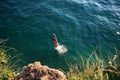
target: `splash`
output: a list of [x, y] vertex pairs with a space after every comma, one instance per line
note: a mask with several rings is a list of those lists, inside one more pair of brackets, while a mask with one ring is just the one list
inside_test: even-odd
[[68, 51], [66, 47], [64, 45], [60, 45], [55, 48], [58, 52], [59, 54], [63, 54]]
[[120, 32], [117, 31], [116, 34], [120, 35]]

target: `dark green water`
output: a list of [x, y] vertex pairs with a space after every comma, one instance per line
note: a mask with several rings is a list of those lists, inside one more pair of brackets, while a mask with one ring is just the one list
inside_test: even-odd
[[[114, 48], [112, 47], [115, 47], [120, 50], [120, 35], [116, 34], [117, 31], [120, 31], [120, 1], [118, 0], [0, 0], [0, 38], [9, 38], [9, 40], [6, 45], [9, 46], [13, 47], [20, 51], [24, 55], [20, 58], [26, 61], [25, 62], [24, 64], [27, 64], [36, 61], [36, 60], [41, 62], [42, 64], [47, 65], [54, 68], [60, 68], [65, 69], [66, 67], [66, 60], [73, 60], [74, 58], [78, 58], [80, 55], [85, 56], [89, 56], [93, 50], [97, 47], [99, 47], [103, 50], [107, 49], [110, 50]], [[59, 55], [54, 49], [52, 41], [52, 33], [56, 33], [58, 40], [60, 44], [64, 44], [68, 49], [68, 52], [63, 55]], [[101, 54], [105, 56], [105, 53]]]

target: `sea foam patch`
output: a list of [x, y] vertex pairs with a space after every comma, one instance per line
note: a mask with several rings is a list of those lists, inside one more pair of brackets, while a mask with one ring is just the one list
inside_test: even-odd
[[116, 34], [120, 35], [120, 32], [117, 31]]

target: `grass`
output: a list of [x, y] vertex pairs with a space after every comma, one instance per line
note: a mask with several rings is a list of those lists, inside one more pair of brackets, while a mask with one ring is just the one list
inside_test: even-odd
[[96, 52], [96, 50], [92, 52], [92, 53], [87, 59], [82, 57], [83, 56], [80, 56], [80, 60], [75, 61], [77, 62], [81, 62], [76, 64], [75, 65], [70, 62], [71, 63], [67, 62], [67, 63], [69, 67], [69, 71], [66, 74], [68, 80], [117, 80], [117, 78], [120, 78], [120, 71], [118, 70], [119, 66], [119, 61], [118, 63], [119, 58], [118, 60], [119, 57], [117, 49], [115, 49], [115, 54], [113, 56], [109, 55], [111, 56], [107, 56], [107, 59], [109, 60], [107, 60], [103, 58], [98, 56]]
[[13, 52], [15, 52], [15, 49], [14, 48], [6, 47], [5, 45], [5, 41], [8, 41], [6, 40], [0, 39], [0, 80], [14, 80], [15, 73], [16, 74], [19, 70], [20, 69], [22, 68], [18, 67], [18, 62], [22, 61], [18, 59], [20, 58], [18, 58], [19, 56], [20, 55], [11, 56], [6, 54]]

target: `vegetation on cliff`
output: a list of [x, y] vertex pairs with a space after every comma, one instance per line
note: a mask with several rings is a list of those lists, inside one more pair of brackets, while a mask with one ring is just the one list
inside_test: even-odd
[[6, 54], [9, 54], [9, 52], [13, 52], [16, 50], [14, 48], [6, 47], [5, 45], [5, 41], [8, 41], [6, 40], [1, 39], [0, 42], [0, 80], [13, 80], [15, 75], [20, 68], [20, 66], [19, 68], [17, 63], [20, 61], [18, 57], [20, 55], [11, 56]]
[[89, 56], [90, 57], [86, 59], [82, 57], [80, 57], [80, 60], [77, 60], [77, 64], [79, 61], [79, 64], [74, 65], [72, 64], [71, 66], [71, 63], [68, 64], [70, 68], [68, 72], [66, 73], [67, 77], [68, 80], [119, 80], [120, 78], [120, 70], [119, 59], [120, 61], [119, 56], [119, 51], [118, 53], [117, 49], [115, 49], [115, 54], [113, 56], [109, 54], [110, 55], [105, 57], [108, 59], [104, 59], [103, 57], [98, 57], [96, 51], [95, 51]]

